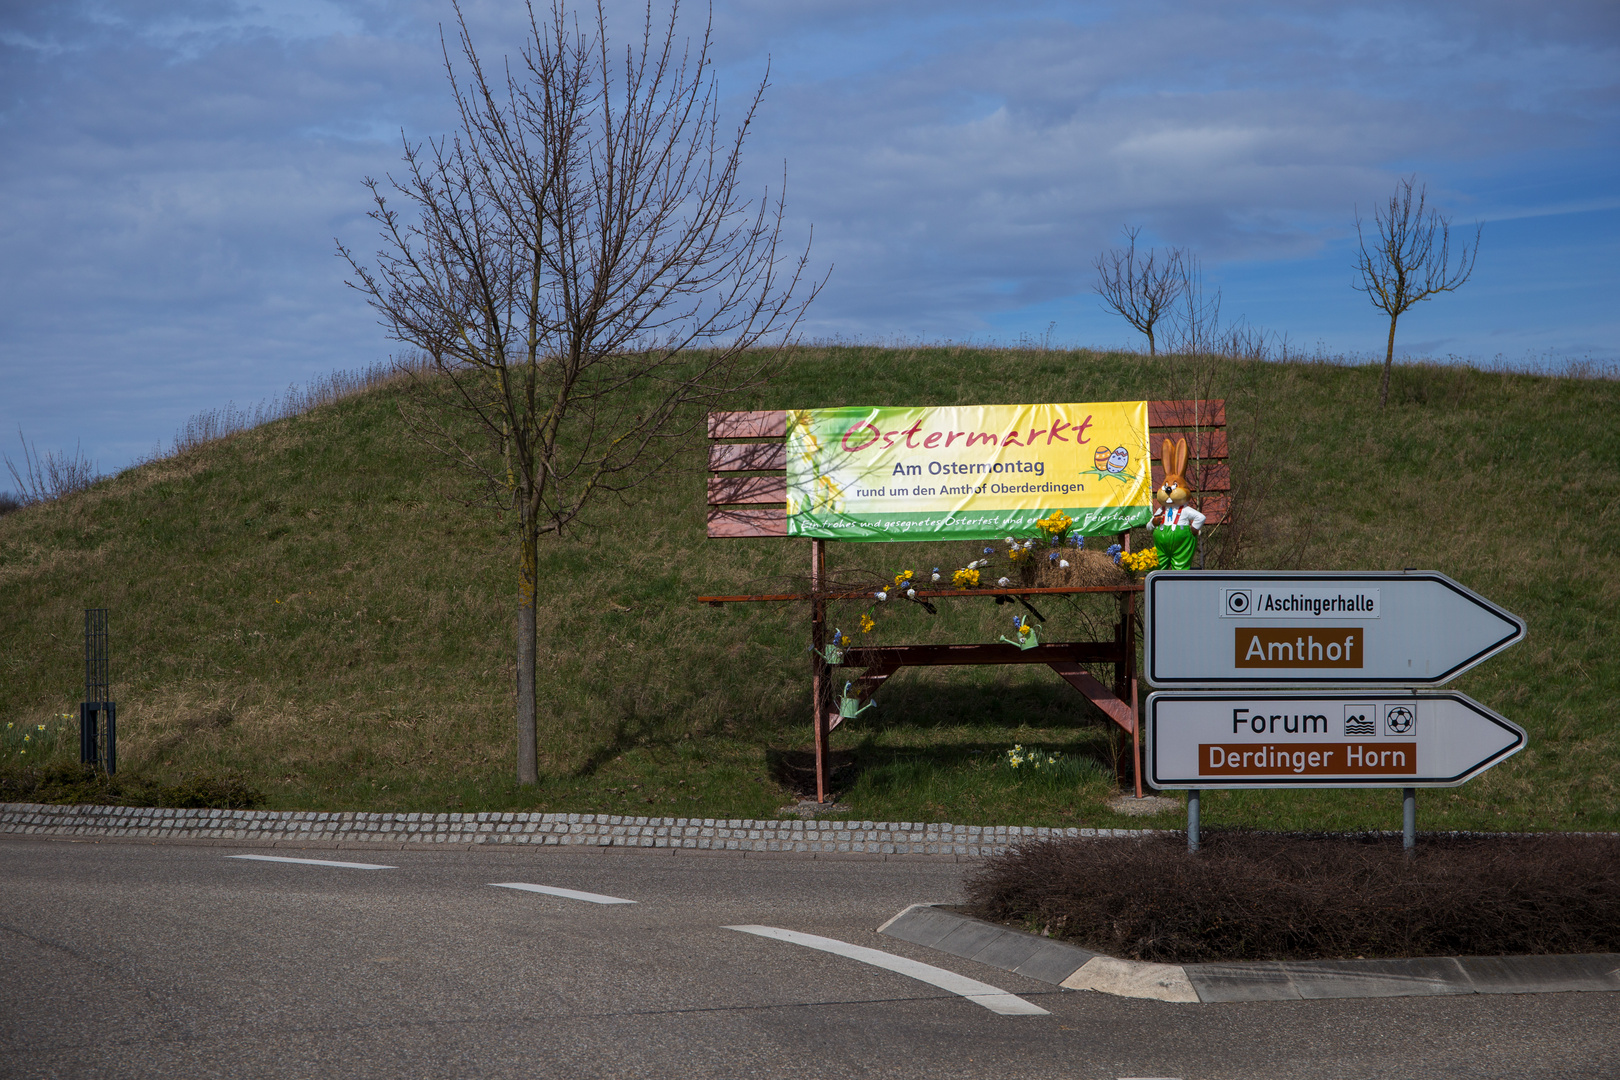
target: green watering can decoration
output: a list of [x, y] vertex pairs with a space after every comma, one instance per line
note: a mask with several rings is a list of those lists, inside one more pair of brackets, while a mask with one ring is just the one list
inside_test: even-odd
[[859, 714], [877, 705], [875, 701], [869, 701], [864, 707], [860, 703], [859, 698], [850, 696], [851, 682], [846, 682], [839, 704], [839, 721], [856, 718]]
[[830, 641], [818, 654], [812, 646], [811, 651], [814, 655], [818, 655], [830, 665], [837, 666], [842, 664], [845, 650], [851, 643], [851, 638], [839, 629], [835, 629]]
[[1023, 651], [1040, 645], [1038, 631], [1035, 625], [1031, 623], [1028, 615], [1014, 617], [1013, 623], [1017, 640], [1008, 638], [1004, 635], [1000, 637], [1000, 641], [1015, 645]]

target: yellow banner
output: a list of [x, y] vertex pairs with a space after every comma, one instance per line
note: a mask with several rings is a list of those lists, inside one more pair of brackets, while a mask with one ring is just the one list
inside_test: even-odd
[[857, 540], [981, 538], [1033, 532], [1035, 521], [1061, 509], [1074, 520], [1074, 531], [1091, 536], [1146, 524], [1151, 514], [1151, 465], [1148, 455], [1146, 401], [1102, 403], [933, 407], [846, 407], [789, 411], [787, 435], [788, 477], [787, 530], [790, 535]]

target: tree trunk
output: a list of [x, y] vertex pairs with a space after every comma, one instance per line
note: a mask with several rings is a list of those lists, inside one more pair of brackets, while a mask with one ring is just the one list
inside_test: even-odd
[[1156, 348], [1154, 335], [1151, 326], [1145, 332], [1148, 339], [1150, 350], [1150, 357], [1156, 356]]
[[538, 783], [537, 758], [536, 662], [537, 625], [536, 616], [537, 532], [531, 510], [526, 503], [520, 510], [520, 567], [517, 642], [516, 712], [518, 731], [517, 779], [520, 784], [531, 785]]
[[1380, 389], [1380, 410], [1386, 406], [1391, 375], [1393, 350], [1398, 315], [1391, 314], [1386, 353], [1386, 359]]

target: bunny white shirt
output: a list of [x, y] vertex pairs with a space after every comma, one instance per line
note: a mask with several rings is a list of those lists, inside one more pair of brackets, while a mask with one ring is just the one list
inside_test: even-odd
[[1183, 504], [1179, 507], [1168, 505], [1161, 510], [1162, 520], [1160, 524], [1164, 527], [1189, 527], [1196, 531], [1201, 529], [1206, 520], [1206, 515], [1194, 508], [1189, 504]]

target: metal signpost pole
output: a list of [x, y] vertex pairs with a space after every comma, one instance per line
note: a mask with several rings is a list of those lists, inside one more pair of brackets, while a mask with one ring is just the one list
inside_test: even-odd
[[1188, 817], [1187, 836], [1189, 853], [1199, 851], [1200, 835], [1200, 789], [1193, 788], [1188, 790]]
[[1415, 853], [1416, 829], [1416, 807], [1415, 788], [1408, 787], [1402, 789], [1403, 805], [1403, 848], [1409, 857]]

